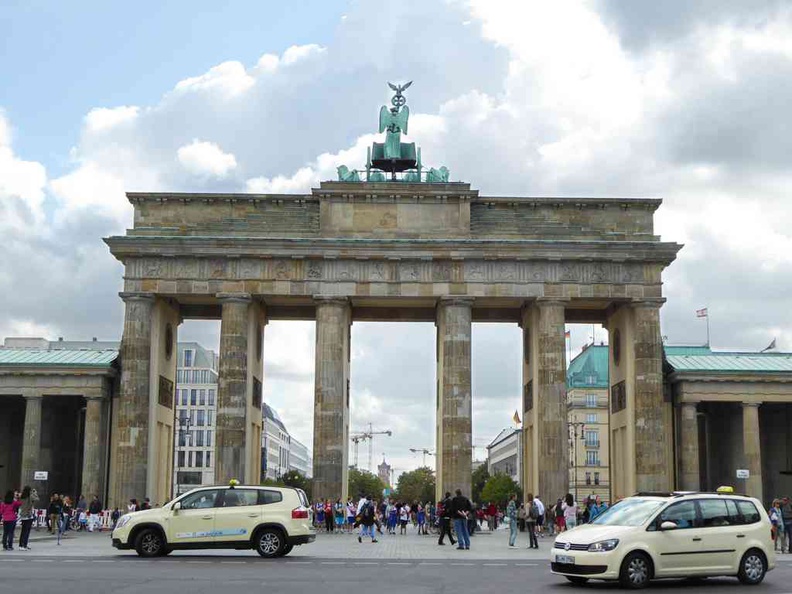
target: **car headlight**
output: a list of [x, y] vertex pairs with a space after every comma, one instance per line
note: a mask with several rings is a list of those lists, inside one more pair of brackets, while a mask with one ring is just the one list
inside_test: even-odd
[[118, 521], [115, 527], [115, 529], [119, 529], [123, 527], [131, 521], [132, 517], [132, 516], [128, 514], [123, 516], [122, 516]]
[[616, 539], [610, 539], [602, 541], [593, 543], [588, 547], [588, 552], [606, 552], [614, 550], [617, 546], [620, 540]]

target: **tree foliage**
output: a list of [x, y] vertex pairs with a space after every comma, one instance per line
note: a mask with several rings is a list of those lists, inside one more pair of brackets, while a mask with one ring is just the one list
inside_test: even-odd
[[307, 495], [310, 501], [311, 495], [311, 481], [297, 470], [290, 470], [281, 476], [281, 480], [285, 486], [302, 489]]
[[487, 480], [482, 491], [481, 498], [481, 502], [492, 502], [501, 507], [507, 504], [511, 494], [517, 494], [519, 500], [523, 495], [520, 487], [509, 475], [503, 474], [496, 474]]
[[435, 478], [434, 471], [428, 467], [423, 467], [412, 471], [402, 473], [398, 478], [396, 491], [400, 500], [410, 503], [417, 501], [423, 502], [434, 501], [435, 497]]
[[472, 501], [479, 503], [481, 499], [482, 492], [487, 481], [490, 477], [486, 463], [477, 467], [472, 474]]
[[355, 499], [360, 495], [367, 495], [379, 500], [382, 496], [382, 491], [384, 487], [381, 480], [375, 475], [365, 470], [361, 470], [354, 468], [350, 468], [348, 480], [348, 490], [349, 496]]

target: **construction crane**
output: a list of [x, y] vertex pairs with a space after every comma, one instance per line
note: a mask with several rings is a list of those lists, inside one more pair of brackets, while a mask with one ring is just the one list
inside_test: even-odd
[[435, 452], [426, 448], [409, 448], [411, 452], [416, 453], [423, 453], [423, 466], [426, 466], [426, 455], [435, 456]]
[[358, 464], [359, 456], [359, 443], [363, 441], [368, 441], [368, 470], [372, 472], [373, 450], [373, 439], [375, 435], [383, 435], [392, 436], [392, 431], [388, 430], [378, 431], [374, 431], [370, 422], [369, 425], [368, 430], [354, 433], [349, 436], [354, 445], [354, 467], [359, 468]]

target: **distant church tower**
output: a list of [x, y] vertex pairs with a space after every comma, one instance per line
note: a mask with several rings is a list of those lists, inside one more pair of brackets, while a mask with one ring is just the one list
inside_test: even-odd
[[390, 488], [391, 472], [391, 465], [387, 464], [383, 456], [383, 461], [378, 467], [378, 476], [386, 488]]

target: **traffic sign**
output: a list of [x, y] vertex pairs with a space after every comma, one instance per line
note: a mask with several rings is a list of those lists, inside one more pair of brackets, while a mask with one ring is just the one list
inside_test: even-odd
[[748, 469], [737, 469], [736, 472], [736, 478], [739, 479], [747, 479], [750, 477], [750, 473]]
[[34, 480], [39, 481], [44, 481], [48, 480], [48, 471], [34, 471]]

